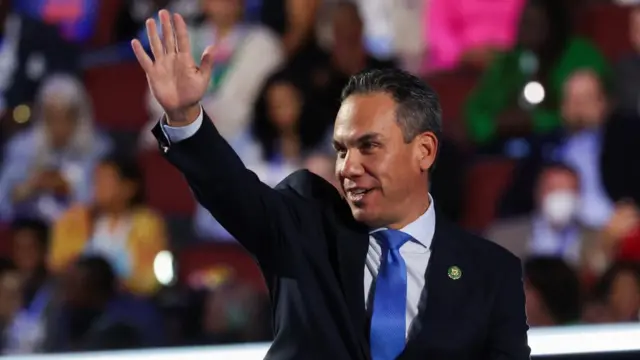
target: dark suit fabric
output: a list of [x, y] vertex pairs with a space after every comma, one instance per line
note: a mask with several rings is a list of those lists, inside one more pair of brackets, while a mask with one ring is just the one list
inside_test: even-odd
[[[158, 124], [153, 131], [168, 160], [183, 173], [197, 198], [254, 256], [262, 270], [271, 295], [275, 338], [266, 358], [279, 360], [298, 359], [362, 360], [370, 359], [363, 279], [368, 242], [368, 229], [354, 220], [346, 203], [329, 183], [307, 171], [297, 171], [273, 189], [260, 182], [256, 175], [246, 169], [239, 158], [217, 132], [209, 118], [205, 116], [202, 126], [193, 137], [171, 145]], [[466, 233], [438, 216], [426, 278], [426, 302], [417, 318], [419, 330], [412, 333], [405, 349], [398, 359], [529, 359], [521, 268], [517, 258], [495, 244]], [[458, 281], [448, 277], [448, 269], [455, 264], [464, 273]]]

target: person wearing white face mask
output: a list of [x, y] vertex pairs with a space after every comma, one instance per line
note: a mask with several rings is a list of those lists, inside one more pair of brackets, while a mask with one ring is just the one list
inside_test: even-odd
[[547, 165], [542, 171], [536, 186], [536, 208], [531, 216], [501, 221], [495, 224], [490, 228], [486, 237], [505, 247], [521, 258], [533, 255], [556, 256], [565, 260], [572, 265], [580, 266], [585, 256], [586, 243], [592, 243], [595, 239], [596, 233], [582, 226], [578, 220], [578, 214], [581, 206], [579, 178], [575, 170], [563, 164], [556, 163]]
[[550, 225], [556, 228], [564, 228], [575, 220], [575, 216], [579, 206], [579, 198], [577, 193], [571, 189], [559, 189], [548, 193], [542, 200], [541, 209], [542, 215]]

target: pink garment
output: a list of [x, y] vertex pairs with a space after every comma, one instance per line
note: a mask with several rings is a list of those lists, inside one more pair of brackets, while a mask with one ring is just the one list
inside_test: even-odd
[[452, 69], [458, 64], [464, 52], [474, 48], [489, 46], [499, 49], [506, 49], [513, 45], [516, 37], [518, 24], [521, 12], [524, 5], [524, 0], [428, 0], [424, 15], [428, 54], [426, 68], [429, 72]]

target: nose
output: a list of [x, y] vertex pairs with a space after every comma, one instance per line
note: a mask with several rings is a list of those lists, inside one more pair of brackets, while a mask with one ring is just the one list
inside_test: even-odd
[[349, 150], [343, 158], [338, 157], [338, 173], [340, 177], [347, 178], [352, 178], [360, 176], [364, 174], [364, 168], [362, 165], [362, 160], [360, 155], [358, 151]]

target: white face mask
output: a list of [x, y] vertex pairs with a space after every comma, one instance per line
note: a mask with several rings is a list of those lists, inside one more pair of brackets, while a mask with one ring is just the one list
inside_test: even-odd
[[578, 196], [575, 192], [568, 190], [559, 190], [546, 195], [542, 203], [542, 213], [545, 218], [554, 225], [558, 226], [562, 226], [566, 225], [573, 220], [575, 214], [578, 208], [579, 202]]

